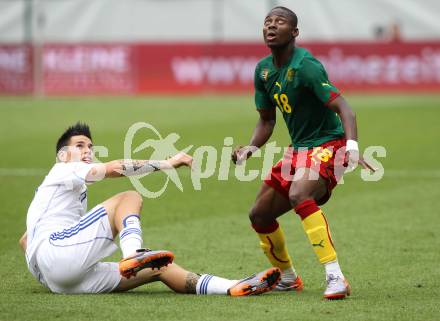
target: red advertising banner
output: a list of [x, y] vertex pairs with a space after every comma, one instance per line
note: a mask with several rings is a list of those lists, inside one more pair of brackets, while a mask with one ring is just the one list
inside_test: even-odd
[[[255, 64], [263, 57], [271, 52], [262, 44], [215, 44], [211, 45], [189, 44], [176, 44], [172, 45], [138, 45], [138, 92], [194, 92], [209, 91], [248, 92], [252, 90]], [[352, 42], [348, 43], [305, 43], [300, 45], [308, 49], [324, 64], [332, 81], [343, 90], [368, 91], [440, 91], [440, 42], [435, 43], [405, 43]]]
[[350, 43], [336, 44], [311, 44], [306, 46], [325, 66], [331, 80], [342, 89], [360, 91], [440, 91], [440, 42], [432, 43]]
[[32, 92], [33, 88], [33, 74], [32, 51], [32, 47], [27, 45], [0, 45], [0, 94], [27, 94]]
[[[141, 43], [137, 44], [55, 44], [45, 45], [42, 52], [42, 65], [43, 71], [42, 84], [45, 95], [121, 94], [145, 94], [164, 93], [177, 94], [213, 92], [230, 93], [252, 93], [254, 69], [259, 59], [269, 54], [269, 50], [262, 44], [250, 43], [220, 43], [216, 44], [198, 43]], [[325, 66], [331, 79], [341, 90], [364, 91], [404, 91], [408, 92], [433, 91], [440, 91], [440, 42], [388, 43], [372, 42], [322, 43], [300, 43], [299, 45], [309, 49]], [[32, 47], [27, 45], [0, 45], [0, 94], [30, 94], [33, 89]]]
[[43, 84], [44, 92], [49, 95], [61, 95], [65, 94], [69, 95], [96, 94], [131, 94], [136, 92], [136, 77], [133, 71], [136, 67], [136, 62], [133, 57], [133, 52], [136, 47], [125, 45], [112, 45], [48, 45], [44, 47], [43, 54], [43, 67], [44, 73]]
[[253, 85], [254, 70], [258, 61], [268, 53], [266, 48], [259, 44], [188, 44], [159, 44], [155, 45], [143, 44], [137, 46], [138, 78], [138, 92], [165, 92], [176, 93], [219, 92], [251, 92]]

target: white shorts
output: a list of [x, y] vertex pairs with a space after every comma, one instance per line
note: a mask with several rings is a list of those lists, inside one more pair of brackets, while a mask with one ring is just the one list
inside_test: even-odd
[[121, 279], [118, 263], [110, 262], [98, 262], [102, 259], [114, 253], [119, 248], [114, 242], [110, 223], [104, 207], [98, 205], [84, 215], [78, 223], [70, 227], [54, 233], [39, 246], [36, 255], [38, 269], [42, 278], [40, 282], [48, 287], [54, 293], [94, 293], [111, 292], [117, 287]]

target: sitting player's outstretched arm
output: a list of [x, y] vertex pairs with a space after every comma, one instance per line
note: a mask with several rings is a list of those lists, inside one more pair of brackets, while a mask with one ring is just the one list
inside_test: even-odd
[[116, 160], [101, 164], [97, 164], [91, 169], [86, 178], [87, 181], [91, 182], [98, 181], [104, 178], [112, 178], [126, 176], [137, 176], [161, 170], [165, 170], [185, 166], [191, 167], [193, 161], [192, 157], [184, 153], [179, 153], [167, 160], [138, 160], [126, 159]]

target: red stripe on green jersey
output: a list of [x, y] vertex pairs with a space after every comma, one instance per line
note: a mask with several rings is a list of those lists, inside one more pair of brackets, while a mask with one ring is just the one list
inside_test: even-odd
[[272, 54], [259, 61], [255, 70], [254, 84], [255, 88], [255, 102], [257, 109], [265, 109], [278, 108], [281, 112], [287, 126], [291, 139], [293, 148], [305, 147], [310, 148], [318, 146], [328, 141], [344, 137], [344, 132], [341, 121], [337, 114], [325, 106], [340, 95], [339, 91], [329, 80], [323, 65], [304, 48], [296, 47], [289, 62], [280, 68], [274, 67]]

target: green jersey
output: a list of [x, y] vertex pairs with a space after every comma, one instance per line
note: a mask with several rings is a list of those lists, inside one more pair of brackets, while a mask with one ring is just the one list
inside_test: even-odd
[[277, 108], [281, 111], [291, 138], [293, 148], [305, 147], [310, 148], [318, 146], [328, 141], [344, 137], [344, 131], [339, 116], [325, 105], [340, 95], [338, 89], [329, 82], [327, 74], [322, 64], [305, 49], [296, 46], [289, 62], [281, 68], [276, 68], [273, 63], [272, 55], [265, 57], [257, 64], [254, 81], [255, 89], [255, 101], [257, 109], [266, 109]]

